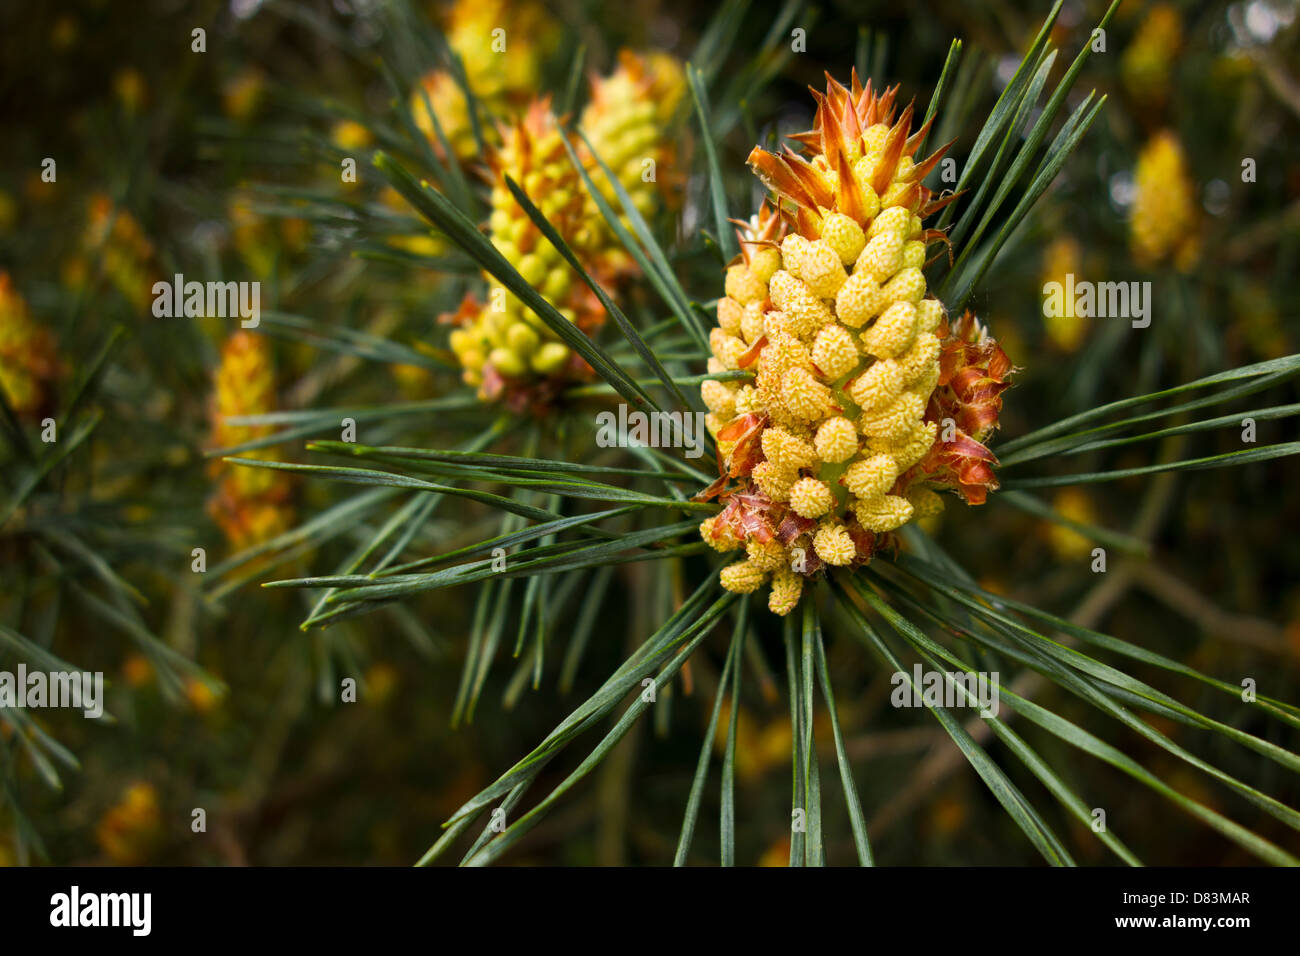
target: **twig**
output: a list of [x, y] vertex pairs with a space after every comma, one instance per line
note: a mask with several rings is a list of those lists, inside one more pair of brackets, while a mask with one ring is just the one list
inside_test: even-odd
[[1300, 199], [1293, 202], [1277, 215], [1261, 220], [1242, 230], [1224, 245], [1222, 256], [1225, 263], [1235, 263], [1248, 258], [1261, 248], [1273, 243], [1300, 227]]
[[[948, 738], [942, 729], [919, 727], [864, 734], [845, 741], [845, 751], [851, 761], [855, 761], [907, 752], [939, 743]], [[818, 741], [819, 752], [827, 750], [834, 755], [833, 742]]]
[[1154, 564], [1145, 564], [1132, 568], [1136, 583], [1171, 609], [1195, 623], [1208, 635], [1269, 653], [1286, 656], [1290, 654], [1285, 635], [1281, 630], [1265, 620], [1247, 615], [1240, 615], [1225, 611], [1183, 580]]

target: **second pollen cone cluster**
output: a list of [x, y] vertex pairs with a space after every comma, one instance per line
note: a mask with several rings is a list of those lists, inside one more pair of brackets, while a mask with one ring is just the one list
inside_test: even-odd
[[[493, 185], [488, 233], [495, 247], [563, 317], [591, 336], [607, 318], [597, 298], [536, 225], [507, 187], [507, 176], [528, 195], [592, 278], [610, 290], [635, 272], [636, 268], [597, 206], [565, 146], [560, 122], [546, 98], [535, 101], [519, 119], [500, 128], [501, 145], [489, 157]], [[665, 54], [642, 56], [624, 51], [613, 75], [593, 80], [592, 99], [580, 122], [596, 154], [575, 139], [573, 146], [584, 171], [608, 198], [615, 190], [600, 164], [605, 163], [638, 210], [647, 213], [659, 198], [673, 203], [679, 183], [668, 127], [686, 87], [680, 63]], [[520, 300], [488, 275], [488, 302], [469, 296], [457, 312], [443, 319], [455, 325], [449, 342], [463, 369], [463, 377], [487, 401], [503, 400], [517, 410], [543, 411], [567, 383], [589, 377], [590, 369]]]
[[[237, 330], [223, 343], [215, 380], [213, 407], [213, 445], [218, 448], [228, 448], [271, 434], [272, 426], [246, 426], [227, 424], [228, 418], [266, 413], [276, 409], [275, 367], [269, 340], [246, 330]], [[208, 504], [209, 512], [236, 551], [261, 543], [288, 529], [292, 522], [292, 483], [288, 473], [271, 469], [231, 465], [217, 461], [214, 465], [218, 485]], [[272, 460], [275, 456], [268, 448], [259, 448], [240, 453], [239, 457]]]

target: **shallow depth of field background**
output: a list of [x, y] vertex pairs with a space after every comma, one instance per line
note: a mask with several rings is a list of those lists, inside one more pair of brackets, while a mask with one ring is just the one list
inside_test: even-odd
[[[383, 615], [304, 635], [302, 597], [246, 585], [213, 604], [198, 597], [188, 566], [191, 547], [228, 548], [208, 515], [211, 376], [229, 322], [155, 319], [113, 281], [121, 262], [88, 259], [86, 233], [96, 197], [109, 197], [140, 225], [140, 269], [203, 279], [262, 279], [280, 308], [327, 324], [428, 331], [449, 307], [433, 273], [416, 277], [341, 256], [334, 237], [285, 219], [239, 220], [248, 185], [338, 182], [336, 163], [310, 155], [304, 130], [322, 130], [322, 101], [383, 113], [390, 97], [375, 69], [327, 44], [297, 9], [380, 49], [347, 12], [358, 0], [286, 4], [71, 1], [10, 6], [0, 13], [0, 87], [6, 145], [0, 153], [0, 264], [75, 368], [116, 321], [128, 331], [103, 379], [104, 426], [74, 493], [113, 504], [103, 519], [138, 542], [113, 569], [144, 593], [149, 627], [228, 685], [229, 694], [166, 693], [129, 639], [91, 614], [65, 613], [53, 642], [66, 659], [108, 675], [114, 727], [55, 712], [41, 716], [83, 763], [53, 792], [20, 755], [15, 798], [55, 863], [278, 864], [410, 864], [437, 837], [440, 822], [535, 743], [623, 659], [635, 631], [640, 565], [618, 570], [622, 607], [603, 619], [574, 690], [562, 697], [551, 680], [502, 709], [511, 666], [495, 668], [471, 726], [448, 727], [473, 596], [451, 590], [412, 603], [441, 641], [426, 652]], [[1011, 436], [1072, 411], [1300, 348], [1300, 67], [1300, 20], [1294, 3], [1127, 3], [1077, 85], [1110, 97], [1100, 120], [978, 295], [976, 308], [1022, 371], [1005, 397], [1002, 430]], [[1273, 696], [1300, 701], [1300, 489], [1293, 458], [1240, 468], [1094, 485], [1055, 500], [1059, 509], [1110, 528], [1153, 530], [1154, 556], [1140, 568], [1113, 553], [1106, 576], [1089, 572], [1089, 544], [1011, 509], [949, 507], [934, 533], [989, 587], [1065, 615], [1085, 604], [1092, 625], [1233, 682], [1252, 676]], [[749, 216], [759, 197], [743, 161], [756, 133], [806, 129], [823, 69], [844, 80], [861, 49], [888, 40], [881, 76], [925, 104], [953, 36], [987, 55], [975, 117], [986, 113], [1046, 10], [1046, 3], [912, 1], [808, 5], [806, 48], [751, 108], [755, 130], [741, 123], [720, 147], [733, 216]], [[968, 766], [927, 784], [915, 772], [947, 737], [927, 715], [890, 708], [888, 675], [849, 641], [831, 641], [830, 665], [874, 845], [881, 861], [929, 864], [1038, 862], [1036, 856]], [[695, 664], [693, 701], [677, 701], [665, 736], [644, 725], [511, 856], [513, 863], [663, 863], [670, 860], [721, 658], [706, 653]], [[788, 712], [782, 698], [752, 695], [740, 712], [737, 861], [748, 864], [786, 859], [790, 785]], [[1160, 129], [1173, 130], [1186, 150], [1197, 203], [1195, 253], [1184, 263], [1139, 270], [1130, 252], [1127, 216], [1139, 150]], [[1043, 755], [1089, 788], [1150, 862], [1205, 864], [1248, 863], [1240, 851], [1109, 768], [1049, 745]], [[710, 5], [640, 1], [616, 5], [555, 0], [545, 4], [566, 27], [544, 88], [559, 89], [570, 67], [562, 53], [580, 39], [592, 66], [608, 70], [620, 45], [690, 54]], [[280, 406], [307, 407], [322, 394], [368, 403], [427, 397], [459, 386], [454, 379], [348, 364], [303, 344], [275, 341]], [[1152, 328], [1132, 331], [1123, 320], [1089, 319], [1073, 334], [1045, 326], [1040, 288], [1065, 269], [1100, 281], [1152, 280], [1155, 298]], [[1294, 836], [1156, 748], [1109, 725], [1104, 734], [1158, 774], [1294, 852]], [[0, 528], [0, 621], [49, 599], [49, 579]], [[1255, 756], [1211, 738], [1206, 759], [1292, 805], [1300, 801], [1300, 783]], [[1105, 7], [1069, 0], [1056, 31], [1059, 75]], [[831, 863], [853, 859], [834, 772], [823, 764]], [[756, 3], [732, 54], [737, 70], [765, 34], [773, 15]], [[1111, 862], [1101, 845], [1067, 829], [1063, 835], [1082, 863]], [[13, 808], [0, 809], [0, 863], [16, 862]], [[358, 704], [324, 702], [346, 674], [365, 678]], [[1187, 702], [1222, 720], [1237, 718], [1221, 700], [1191, 690]], [[318, 509], [326, 490], [305, 483], [296, 489], [299, 517]], [[1260, 442], [1295, 439], [1294, 421], [1260, 422]], [[1058, 693], [1051, 706], [1093, 728], [1100, 719]], [[467, 437], [434, 419], [426, 441], [439, 447]], [[683, 228], [699, 223], [700, 179], [693, 180]], [[1194, 749], [1206, 740], [1164, 722], [1159, 728]], [[715, 856], [716, 836], [702, 827], [695, 852]], [[192, 808], [208, 811], [207, 834], [190, 832]], [[207, 28], [207, 53], [190, 52], [193, 27]], [[41, 182], [40, 161], [57, 157], [57, 183]], [[444, 511], [448, 536], [474, 509]], [[1257, 182], [1240, 180], [1245, 157], [1256, 160]], [[716, 789], [706, 792], [705, 817], [716, 818]], [[552, 786], [572, 764], [550, 770]]]

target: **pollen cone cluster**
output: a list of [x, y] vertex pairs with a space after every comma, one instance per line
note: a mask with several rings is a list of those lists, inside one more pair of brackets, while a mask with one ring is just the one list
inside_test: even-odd
[[[585, 333], [594, 334], [606, 319], [599, 301], [522, 208], [506, 185], [507, 176], [521, 187], [573, 251], [588, 273], [606, 288], [616, 288], [635, 268], [593, 200], [564, 146], [560, 124], [547, 99], [535, 101], [516, 122], [500, 127], [501, 144], [489, 158], [493, 182], [488, 233], [495, 247], [548, 302]], [[588, 377], [590, 370], [530, 309], [489, 275], [487, 302], [468, 297], [457, 312], [443, 319], [455, 325], [449, 343], [463, 368], [463, 378], [487, 401], [503, 400], [518, 410], [544, 408], [567, 382]], [[667, 127], [685, 84], [679, 63], [667, 56], [644, 57], [623, 53], [617, 70], [609, 77], [594, 80], [592, 102], [583, 114], [582, 124], [597, 151], [640, 210], [648, 210], [659, 196], [673, 200], [674, 178], [664, 167], [675, 167]], [[586, 173], [612, 193], [613, 189], [592, 154], [584, 146], [576, 150]]]
[[[600, 160], [611, 169], [639, 212], [649, 214], [658, 195], [670, 201], [677, 201], [685, 162], [673, 162], [675, 149], [665, 132], [685, 93], [685, 77], [680, 63], [670, 55], [657, 50], [641, 55], [624, 49], [619, 55], [619, 66], [610, 76], [593, 78], [590, 104], [584, 109], [580, 124]], [[588, 164], [600, 192], [615, 210], [620, 208], [613, 184], [595, 162]]]
[[[216, 372], [213, 414], [213, 446], [219, 448], [229, 448], [267, 435], [273, 430], [271, 426], [242, 426], [226, 424], [226, 418], [267, 413], [275, 409], [275, 371], [268, 339], [241, 329], [232, 334], [222, 345], [220, 363]], [[230, 465], [218, 462], [213, 466], [219, 483], [208, 505], [209, 512], [236, 551], [269, 539], [288, 529], [292, 521], [291, 482], [286, 472], [268, 469]], [[239, 453], [239, 457], [273, 460], [276, 456], [268, 449], [263, 448]]]
[[0, 270], [0, 391], [11, 409], [20, 416], [37, 416], [48, 409], [52, 398], [50, 386], [63, 373], [54, 338], [50, 330], [37, 324], [31, 317], [26, 302], [13, 286], [9, 273]]
[[119, 802], [105, 811], [96, 825], [96, 837], [101, 848], [113, 863], [121, 865], [134, 865], [149, 859], [164, 834], [157, 790], [148, 782], [135, 782], [127, 788]]
[[[1061, 236], [1050, 243], [1044, 252], [1042, 282], [1044, 286], [1054, 282], [1066, 286], [1066, 275], [1074, 275], [1076, 280], [1082, 278], [1082, 256], [1079, 244], [1073, 237]], [[1074, 297], [1065, 297], [1059, 315], [1044, 315], [1045, 330], [1050, 341], [1062, 351], [1071, 352], [1077, 350], [1087, 330], [1087, 319], [1076, 314]]]
[[1168, 97], [1170, 85], [1182, 41], [1182, 20], [1176, 8], [1166, 3], [1158, 3], [1151, 7], [1133, 39], [1127, 45], [1121, 61], [1121, 73], [1126, 88], [1137, 104], [1148, 109], [1156, 109], [1163, 106]]
[[259, 110], [265, 98], [267, 85], [266, 76], [261, 70], [255, 67], [247, 67], [232, 76], [222, 86], [222, 106], [224, 114], [237, 122], [245, 123], [251, 120]]
[[[478, 104], [488, 115], [478, 117], [484, 135], [493, 134], [489, 120], [527, 103], [539, 83], [542, 62], [559, 38], [558, 23], [536, 2], [509, 3], [504, 0], [457, 0], [451, 6], [443, 26], [448, 48], [461, 60], [467, 84]], [[439, 69], [426, 73], [410, 97], [409, 107], [417, 125], [439, 155], [444, 153], [425, 103], [425, 95], [456, 158], [462, 161], [472, 158], [476, 148], [468, 102], [457, 79], [447, 70]]]
[[151, 304], [153, 284], [157, 276], [153, 246], [146, 236], [139, 222], [125, 209], [116, 208], [109, 197], [101, 194], [92, 197], [89, 206], [88, 223], [83, 243], [85, 253], [93, 262], [96, 257], [102, 260], [104, 272], [119, 291], [136, 309], [143, 310]]
[[1135, 196], [1130, 228], [1131, 245], [1135, 259], [1140, 265], [1149, 266], [1171, 261], [1180, 270], [1187, 271], [1193, 266], [1199, 249], [1194, 185], [1191, 180], [1183, 148], [1174, 133], [1165, 129], [1152, 137], [1140, 154], [1134, 176]]
[[803, 149], [778, 155], [755, 148], [749, 162], [776, 197], [740, 233], [742, 258], [726, 269], [726, 296], [718, 302], [718, 327], [711, 331], [711, 372], [744, 369], [756, 372], [752, 383], [707, 381], [701, 388], [718, 447], [720, 477], [700, 498], [718, 497], [724, 509], [701, 525], [703, 539], [720, 552], [744, 548], [746, 557], [722, 569], [721, 583], [732, 592], [752, 592], [770, 583], [769, 608], [782, 616], [796, 607], [805, 579], [829, 566], [858, 566], [892, 543], [892, 532], [910, 520], [942, 509], [937, 489], [954, 489], [975, 504], [995, 485], [992, 454], [980, 442], [995, 428], [1009, 362], [969, 314], [951, 326], [941, 303], [927, 293], [923, 271], [927, 242], [944, 238], [923, 228], [922, 220], [945, 203], [920, 184], [945, 149], [918, 163], [913, 157], [925, 130], [912, 133], [912, 106], [896, 117], [895, 87], [877, 95], [854, 75], [849, 88], [831, 80], [818, 101], [814, 130], [794, 137]]
[[306, 219], [286, 216], [272, 219], [258, 212], [254, 207], [253, 196], [238, 191], [228, 201], [228, 217], [232, 226], [231, 241], [237, 253], [253, 274], [260, 280], [268, 279], [287, 256], [302, 252], [306, 248], [310, 234], [310, 225]]

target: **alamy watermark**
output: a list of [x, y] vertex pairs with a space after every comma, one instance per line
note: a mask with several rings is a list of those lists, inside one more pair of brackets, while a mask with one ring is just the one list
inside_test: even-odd
[[1049, 280], [1043, 287], [1045, 317], [1056, 318], [1071, 314], [1078, 318], [1129, 318], [1133, 328], [1147, 328], [1151, 322], [1151, 281], [1107, 282], [1076, 281], [1074, 273], [1066, 273], [1064, 283]]
[[154, 298], [152, 312], [155, 317], [163, 318], [184, 317], [195, 318], [206, 317], [227, 318], [240, 317], [242, 328], [257, 328], [260, 322], [260, 281], [201, 282], [197, 281], [185, 281], [183, 274], [177, 273], [172, 282], [158, 281], [151, 287]]
[[906, 671], [897, 671], [890, 677], [894, 688], [889, 699], [894, 707], [956, 707], [979, 706], [980, 717], [997, 717], [1000, 708], [999, 693], [999, 673], [923, 671], [921, 664], [916, 663], [910, 676]]
[[657, 448], [684, 448], [686, 458], [693, 459], [700, 458], [704, 451], [704, 437], [706, 433], [706, 414], [702, 412], [629, 411], [627, 404], [620, 404], [617, 415], [612, 411], [602, 411], [596, 415], [597, 434], [595, 443], [602, 448], [639, 446]]
[[81, 709], [86, 718], [97, 719], [103, 715], [103, 673], [74, 671], [28, 671], [25, 664], [20, 663], [16, 672], [0, 671], [0, 708], [62, 708]]
[[151, 932], [152, 893], [146, 892], [81, 892], [79, 885], [72, 885], [68, 893], [55, 893], [50, 897], [51, 910], [49, 920], [51, 927], [62, 928], [90, 927], [95, 928], [129, 928], [136, 937], [148, 936]]

